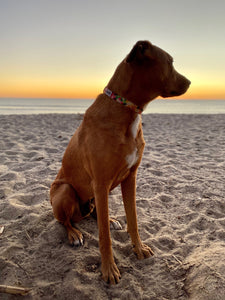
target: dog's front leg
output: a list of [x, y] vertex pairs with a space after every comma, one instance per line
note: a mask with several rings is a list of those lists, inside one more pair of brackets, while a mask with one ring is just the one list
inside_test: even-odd
[[96, 204], [97, 216], [99, 235], [99, 245], [101, 256], [102, 266], [101, 264], [102, 275], [103, 279], [107, 282], [114, 284], [118, 283], [121, 277], [120, 273], [114, 261], [112, 250], [110, 234], [110, 227], [108, 207], [108, 194], [109, 190], [103, 185], [99, 185], [95, 184], [94, 187], [95, 202]]
[[125, 210], [127, 219], [128, 231], [131, 237], [131, 239], [134, 249], [133, 248], [134, 251], [137, 255], [138, 259], [143, 259], [149, 257], [154, 254], [150, 247], [142, 243], [138, 232], [137, 218], [136, 207], [136, 171], [134, 171], [130, 173], [130, 174], [121, 184], [122, 193]]

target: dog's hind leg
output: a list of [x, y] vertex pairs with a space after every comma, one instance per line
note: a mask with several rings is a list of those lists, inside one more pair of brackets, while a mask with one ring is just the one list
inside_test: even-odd
[[113, 218], [111, 218], [109, 219], [110, 223], [110, 229], [117, 230], [122, 230], [122, 227], [119, 221]]
[[66, 183], [61, 183], [57, 180], [52, 184], [50, 192], [51, 202], [53, 208], [53, 212], [56, 219], [66, 227], [70, 244], [76, 246], [83, 245], [83, 236], [81, 232], [72, 226], [71, 221], [78, 222], [83, 219], [80, 209], [79, 200], [77, 196], [75, 191], [72, 186]]

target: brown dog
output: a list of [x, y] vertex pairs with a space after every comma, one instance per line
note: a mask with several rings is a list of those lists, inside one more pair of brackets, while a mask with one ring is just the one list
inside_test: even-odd
[[[103, 279], [113, 284], [119, 282], [120, 273], [114, 261], [110, 235], [110, 222], [108, 208], [108, 193], [119, 184], [121, 184], [122, 194], [127, 220], [128, 229], [132, 242], [134, 251], [139, 259], [147, 258], [153, 254], [152, 249], [141, 242], [138, 231], [136, 208], [136, 179], [137, 169], [140, 163], [145, 143], [143, 137], [140, 113], [150, 101], [158, 96], [167, 97], [178, 96], [186, 92], [191, 82], [173, 68], [173, 61], [171, 56], [159, 48], [146, 41], [139, 41], [124, 60], [120, 63], [103, 94], [99, 95], [94, 103], [86, 112], [82, 123], [71, 139], [63, 157], [62, 166], [55, 180], [52, 184], [50, 193], [54, 216], [66, 227], [70, 244], [83, 245], [83, 238], [81, 232], [71, 226], [71, 222], [78, 222], [91, 213], [96, 205], [99, 234], [99, 244], [102, 262], [101, 266]], [[117, 228], [121, 227], [115, 221], [111, 221]]]

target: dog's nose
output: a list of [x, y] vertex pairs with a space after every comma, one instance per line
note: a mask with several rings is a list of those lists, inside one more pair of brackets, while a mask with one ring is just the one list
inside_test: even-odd
[[187, 90], [190, 86], [191, 85], [191, 81], [185, 77], [186, 81], [185, 79], [184, 84], [185, 91], [187, 91]]
[[187, 82], [187, 86], [189, 87], [191, 83], [191, 81], [190, 80], [186, 78]]

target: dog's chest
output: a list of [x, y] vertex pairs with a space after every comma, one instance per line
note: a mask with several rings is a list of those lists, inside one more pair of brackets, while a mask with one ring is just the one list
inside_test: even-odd
[[[129, 154], [126, 157], [126, 161], [129, 169], [136, 164], [137, 161], [139, 157], [138, 154], [138, 150], [136, 146], [133, 151]], [[131, 126], [131, 133], [133, 138], [135, 139], [137, 136], [138, 130], [141, 119], [139, 114], [133, 122]]]
[[140, 115], [137, 115], [136, 119], [134, 120], [131, 126], [131, 133], [134, 139], [137, 137], [137, 133], [138, 133], [139, 126], [141, 119]]

